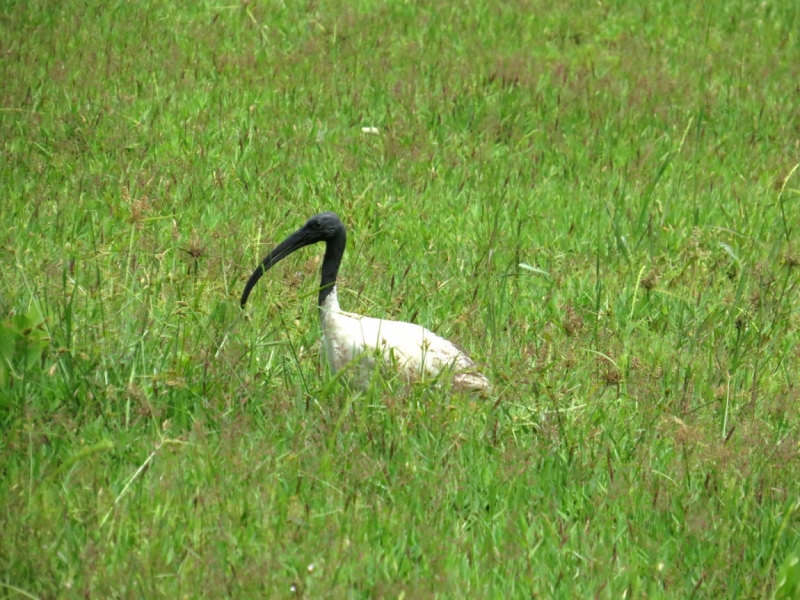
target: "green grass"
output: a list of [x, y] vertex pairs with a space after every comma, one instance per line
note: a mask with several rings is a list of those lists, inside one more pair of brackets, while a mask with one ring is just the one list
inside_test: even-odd
[[[421, 597], [796, 598], [800, 549], [799, 425], [800, 137], [800, 10], [795, 2], [496, 2], [430, 3], [396, 2], [105, 3], [6, 2], [0, 18], [0, 530], [0, 597]], [[467, 348], [494, 383], [488, 400], [451, 396], [446, 390], [382, 386], [360, 395], [334, 383], [321, 357], [315, 297], [321, 248], [294, 255], [263, 278], [243, 313], [237, 301], [249, 273], [273, 244], [319, 210], [337, 210], [350, 230], [339, 293], [344, 309], [420, 323]]]

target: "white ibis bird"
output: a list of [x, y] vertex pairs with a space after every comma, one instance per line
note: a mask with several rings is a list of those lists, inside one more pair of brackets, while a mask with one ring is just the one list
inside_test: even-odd
[[291, 253], [305, 246], [325, 241], [326, 247], [321, 269], [321, 284], [318, 300], [323, 341], [329, 364], [334, 374], [355, 361], [362, 367], [373, 368], [377, 358], [396, 368], [405, 381], [433, 380], [443, 375], [451, 375], [454, 389], [483, 393], [489, 389], [489, 381], [484, 375], [476, 371], [474, 362], [451, 342], [416, 324], [368, 317], [342, 311], [339, 305], [336, 286], [337, 276], [346, 246], [346, 231], [344, 225], [334, 212], [325, 212], [312, 217], [298, 230], [283, 241], [267, 255], [248, 280], [241, 298], [241, 305], [244, 306], [254, 286], [265, 272]]

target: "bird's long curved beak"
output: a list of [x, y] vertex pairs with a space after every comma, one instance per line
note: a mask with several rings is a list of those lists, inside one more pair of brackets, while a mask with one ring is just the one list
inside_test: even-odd
[[302, 228], [292, 234], [282, 242], [266, 256], [258, 267], [254, 270], [247, 283], [244, 290], [239, 305], [244, 306], [252, 289], [264, 273], [281, 260], [295, 251], [301, 248], [316, 242], [313, 238], [308, 230]]

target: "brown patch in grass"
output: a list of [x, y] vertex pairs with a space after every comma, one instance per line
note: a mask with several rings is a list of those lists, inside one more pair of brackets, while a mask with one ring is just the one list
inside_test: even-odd
[[569, 303], [564, 306], [564, 317], [562, 323], [564, 329], [568, 336], [573, 336], [580, 332], [583, 327], [583, 318], [576, 311], [572, 304]]
[[794, 251], [794, 247], [790, 245], [785, 252], [781, 255], [781, 264], [787, 268], [792, 269], [800, 266], [800, 254]]
[[647, 275], [642, 278], [640, 282], [640, 286], [648, 293], [656, 288], [660, 278], [660, 274], [655, 270], [650, 270]]

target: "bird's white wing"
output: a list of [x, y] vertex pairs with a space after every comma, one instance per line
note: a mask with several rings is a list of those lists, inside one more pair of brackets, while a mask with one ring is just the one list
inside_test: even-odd
[[[380, 356], [389, 364], [394, 364], [408, 380], [435, 378], [445, 369], [451, 369], [456, 372], [474, 369], [474, 362], [451, 342], [416, 324], [366, 317], [350, 313], [327, 311], [322, 320], [324, 340], [329, 361], [334, 371], [338, 371], [358, 356], [363, 354], [363, 360], [373, 363], [376, 356]], [[471, 375], [467, 387], [483, 388], [488, 387], [488, 380], [482, 376]]]

